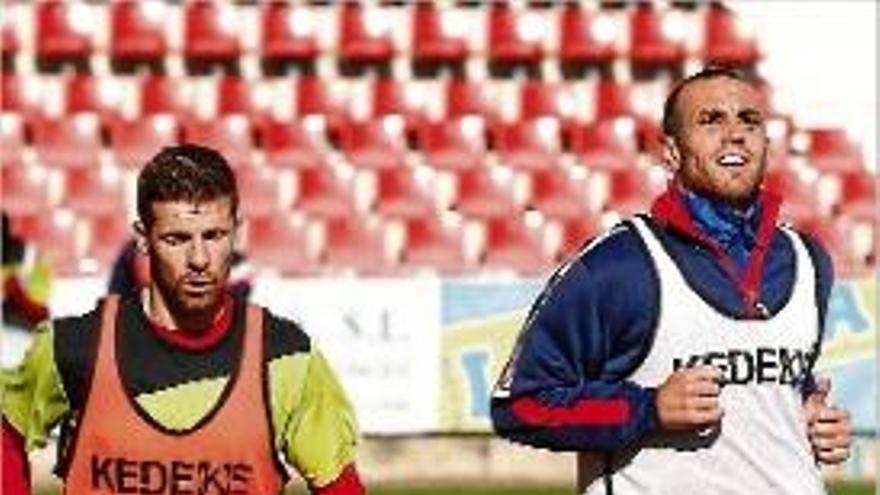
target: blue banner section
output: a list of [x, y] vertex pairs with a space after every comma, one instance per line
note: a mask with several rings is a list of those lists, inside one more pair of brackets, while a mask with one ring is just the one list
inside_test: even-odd
[[878, 315], [877, 296], [878, 278], [870, 279], [842, 281], [833, 288], [825, 324], [825, 331], [820, 359], [817, 365], [818, 373], [830, 377], [832, 381], [831, 401], [846, 408], [852, 415], [853, 425], [858, 432], [877, 432], [877, 339]]
[[529, 308], [544, 284], [544, 280], [504, 281], [479, 281], [458, 280], [443, 282], [441, 295], [442, 299], [441, 303], [442, 325], [446, 326], [470, 320], [476, 320], [493, 317], [506, 313], [525, 310]]

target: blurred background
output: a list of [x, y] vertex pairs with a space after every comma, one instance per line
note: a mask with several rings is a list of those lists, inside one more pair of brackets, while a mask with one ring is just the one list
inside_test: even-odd
[[[237, 170], [245, 223], [233, 279], [255, 300], [301, 322], [325, 350], [354, 401], [366, 439], [358, 465], [371, 486], [399, 486], [399, 493], [419, 493], [417, 486], [432, 485], [442, 493], [522, 493], [564, 493], [574, 480], [574, 457], [511, 445], [490, 436], [487, 398], [530, 304], [555, 266], [617, 220], [647, 208], [667, 181], [659, 156], [659, 118], [669, 85], [709, 63], [731, 65], [758, 76], [772, 105], [770, 162], [765, 185], [786, 195], [785, 220], [819, 237], [832, 254], [838, 277], [829, 309], [821, 371], [833, 378], [832, 399], [853, 411], [858, 438], [850, 461], [826, 473], [830, 481], [856, 481], [867, 494], [877, 472], [876, 362], [878, 249], [877, 160], [877, 4], [871, 1], [799, 2], [596, 1], [278, 2], [235, 1], [2, 1], [2, 91], [0, 113], [3, 231], [3, 366], [14, 365], [25, 350], [33, 323], [43, 317], [83, 313], [107, 290], [135, 290], [144, 276], [129, 246], [137, 169], [163, 145], [186, 140], [218, 148]], [[51, 486], [51, 448], [37, 459], [37, 484]]]

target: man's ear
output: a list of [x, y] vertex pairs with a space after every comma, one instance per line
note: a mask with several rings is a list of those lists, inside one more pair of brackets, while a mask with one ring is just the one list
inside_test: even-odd
[[137, 220], [132, 223], [135, 234], [135, 239], [137, 250], [142, 254], [148, 254], [148, 248], [147, 231], [145, 226], [141, 220]]
[[663, 165], [670, 174], [675, 175], [680, 167], [681, 153], [675, 139], [669, 136], [663, 136]]
[[234, 222], [232, 233], [233, 242], [233, 246], [234, 250], [241, 250], [241, 228], [243, 221], [240, 215], [236, 215]]

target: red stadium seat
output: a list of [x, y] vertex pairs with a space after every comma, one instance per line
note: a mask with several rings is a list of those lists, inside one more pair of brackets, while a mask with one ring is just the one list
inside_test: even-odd
[[80, 273], [80, 261], [87, 248], [88, 239], [80, 223], [70, 211], [64, 210], [54, 210], [47, 215], [45, 211], [32, 216], [12, 217], [12, 227], [14, 231], [23, 237], [32, 240], [41, 256], [45, 257], [52, 269], [55, 276], [74, 275]]
[[4, 112], [0, 114], [0, 152], [0, 167], [23, 166], [23, 154], [25, 147], [25, 135], [24, 124], [21, 117], [17, 114]]
[[118, 120], [112, 123], [110, 130], [110, 137], [111, 147], [115, 162], [122, 167], [132, 169], [141, 167], [165, 146], [173, 145], [179, 141], [179, 128], [177, 123], [171, 115], [158, 114], [145, 116], [132, 120]]
[[461, 275], [466, 267], [461, 238], [461, 232], [455, 229], [445, 227], [438, 217], [432, 216], [411, 218], [406, 221], [406, 241], [401, 254], [401, 264], [406, 269], [430, 268], [442, 275]]
[[775, 167], [769, 167], [765, 173], [763, 184], [763, 188], [785, 197], [782, 207], [781, 215], [785, 220], [797, 224], [803, 221], [816, 217], [819, 213], [816, 197], [815, 189], [807, 183], [803, 182], [795, 171], [789, 168]]
[[171, 114], [182, 120], [189, 118], [192, 112], [184, 96], [182, 80], [164, 75], [149, 75], [140, 80], [140, 115], [163, 114]]
[[265, 2], [262, 8], [262, 23], [261, 54], [263, 59], [264, 67], [279, 65], [291, 62], [295, 63], [312, 62], [320, 55], [320, 48], [315, 33], [316, 26], [310, 10], [306, 7], [299, 8], [291, 6], [288, 2], [276, 1]]
[[328, 167], [315, 167], [297, 170], [298, 186], [298, 193], [293, 206], [295, 210], [317, 218], [333, 218], [350, 216], [355, 214], [355, 208], [353, 196], [350, 185], [342, 182], [337, 177], [333, 170]]
[[164, 33], [167, 20], [165, 2], [151, 1], [121, 0], [110, 4], [110, 59], [115, 69], [122, 71], [139, 64], [146, 64], [156, 68], [161, 68], [168, 50], [167, 41]]
[[72, 62], [81, 68], [88, 67], [88, 60], [94, 49], [92, 35], [94, 28], [94, 19], [89, 11], [89, 6], [83, 3], [51, 0], [36, 3], [36, 21], [35, 38], [36, 54], [38, 62], [43, 68], [53, 68], [50, 66], [63, 62]]
[[581, 184], [577, 184], [562, 168], [548, 168], [530, 172], [531, 191], [528, 205], [538, 210], [547, 218], [567, 221], [587, 216], [588, 212], [586, 197], [586, 188]]
[[117, 80], [113, 78], [97, 78], [91, 75], [83, 74], [74, 74], [67, 77], [65, 82], [66, 96], [66, 114], [89, 113], [97, 114], [103, 123], [110, 123], [120, 117], [122, 92]]
[[503, 165], [516, 169], [527, 170], [540, 170], [554, 167], [557, 161], [560, 147], [560, 125], [556, 119], [549, 118], [538, 120], [500, 124], [496, 124], [492, 130], [493, 141]]
[[94, 215], [82, 219], [90, 235], [90, 239], [85, 257], [97, 261], [100, 272], [109, 273], [123, 246], [132, 238], [133, 232], [132, 224], [127, 217], [118, 211], [107, 215]]
[[493, 106], [487, 96], [485, 85], [478, 81], [459, 78], [455, 78], [448, 81], [446, 87], [446, 118], [459, 118], [473, 115], [482, 116], [489, 125], [500, 118], [498, 109]]
[[75, 212], [79, 215], [96, 216], [118, 214], [125, 211], [125, 202], [121, 178], [118, 174], [102, 173], [102, 167], [96, 166], [92, 167], [81, 167], [64, 171], [64, 188], [61, 205]]
[[236, 75], [224, 75], [217, 81], [216, 92], [216, 114], [223, 115], [237, 114], [243, 115], [250, 119], [254, 125], [258, 125], [267, 115], [266, 109], [261, 107], [257, 100], [253, 82]]
[[674, 39], [667, 34], [664, 25], [670, 12], [658, 11], [652, 3], [639, 3], [631, 14], [630, 21], [630, 59], [634, 74], [638, 79], [642, 69], [650, 73], [659, 68], [671, 68], [674, 74], [680, 73], [686, 57], [686, 51], [682, 41]]
[[15, 23], [17, 17], [10, 11], [9, 6], [6, 6], [6, 12], [2, 21], [2, 27], [0, 27], [0, 55], [2, 55], [2, 66], [3, 72], [14, 71], [14, 67], [15, 57], [19, 51], [21, 46], [19, 37]]
[[102, 148], [101, 133], [98, 116], [90, 114], [82, 114], [64, 118], [43, 118], [34, 122], [34, 145], [40, 161], [51, 166], [70, 167], [83, 166], [87, 167], [96, 166], [99, 162], [99, 154]]
[[324, 262], [331, 267], [343, 269], [352, 269], [361, 275], [384, 275], [389, 273], [393, 268], [394, 263], [386, 253], [381, 226], [377, 227], [369, 226], [362, 218], [347, 216], [325, 220], [325, 226], [326, 244], [324, 253]]
[[583, 67], [602, 66], [610, 65], [617, 58], [618, 54], [614, 44], [612, 27], [608, 26], [608, 39], [599, 39], [606, 33], [599, 33], [599, 18], [591, 13], [589, 9], [577, 3], [565, 3], [559, 18], [559, 58], [564, 73]]
[[209, 0], [194, 0], [186, 3], [184, 15], [185, 19], [184, 40], [183, 53], [191, 72], [202, 72], [203, 67], [218, 64], [229, 66], [233, 66], [237, 64], [242, 51], [238, 31], [236, 6], [225, 2]]
[[656, 154], [661, 143], [662, 132], [658, 122], [650, 116], [640, 114], [634, 107], [633, 86], [608, 79], [601, 79], [596, 86], [595, 99], [595, 113], [594, 120], [600, 122], [625, 117], [633, 119], [635, 124], [635, 138], [639, 150], [645, 152]]
[[706, 12], [704, 33], [703, 60], [707, 65], [711, 64], [730, 65], [752, 67], [760, 60], [761, 56], [756, 40], [743, 38], [738, 32], [735, 13], [721, 3], [712, 2]]
[[403, 166], [406, 152], [404, 130], [395, 128], [394, 121], [381, 121], [349, 122], [342, 128], [341, 144], [346, 157], [354, 166], [370, 169], [393, 168]]
[[49, 201], [46, 173], [39, 169], [26, 166], [22, 163], [14, 163], [3, 166], [0, 170], [2, 177], [0, 184], [2, 188], [2, 207], [4, 211], [14, 216], [29, 215], [40, 215], [45, 213], [50, 206]]
[[448, 10], [440, 9], [432, 2], [416, 2], [412, 16], [412, 32], [413, 60], [416, 66], [433, 66], [450, 64], [459, 65], [464, 63], [469, 55], [469, 49], [466, 40], [459, 36], [455, 36], [448, 32], [447, 27], [454, 19], [448, 16], [456, 15]]
[[649, 210], [651, 203], [662, 191], [664, 184], [652, 181], [647, 171], [632, 167], [627, 169], [609, 171], [608, 176], [610, 180], [606, 209], [616, 212], [624, 217]]
[[541, 246], [540, 236], [528, 228], [522, 218], [516, 217], [503, 217], [486, 220], [486, 248], [484, 253], [483, 266], [492, 269], [510, 269], [521, 275], [539, 275], [552, 269], [555, 260], [545, 254]]
[[471, 169], [462, 170], [455, 172], [456, 185], [453, 206], [458, 212], [467, 217], [481, 219], [504, 217], [508, 217], [522, 209], [514, 202], [509, 184], [495, 179], [487, 168], [480, 167]]
[[390, 62], [396, 51], [390, 35], [391, 26], [387, 24], [387, 18], [384, 18], [379, 10], [370, 10], [374, 7], [365, 7], [359, 2], [344, 2], [339, 8], [340, 12], [339, 29], [339, 50], [340, 62], [356, 64], [386, 64]]
[[419, 132], [418, 139], [419, 145], [429, 165], [436, 169], [449, 170], [463, 170], [479, 167], [483, 162], [485, 153], [484, 124], [481, 118], [472, 116], [460, 119], [424, 123]]
[[241, 211], [245, 217], [274, 215], [278, 213], [284, 208], [280, 203], [278, 180], [273, 170], [269, 169], [252, 167], [239, 167], [236, 171], [236, 179], [241, 198]]
[[371, 88], [372, 98], [372, 114], [374, 118], [378, 118], [397, 115], [403, 118], [408, 135], [414, 135], [420, 124], [427, 119], [425, 95], [418, 92], [420, 88], [412, 83], [408, 84], [389, 77], [379, 77], [374, 80]]
[[876, 223], [879, 217], [877, 197], [878, 177], [874, 174], [864, 171], [852, 171], [840, 174], [841, 186], [841, 193], [837, 208], [840, 214], [857, 221], [872, 221]]
[[587, 168], [597, 170], [619, 170], [634, 167], [638, 154], [635, 132], [635, 125], [631, 119], [617, 119], [576, 126], [571, 129], [571, 143], [572, 149], [580, 158]]
[[232, 115], [210, 120], [191, 120], [185, 123], [183, 129], [183, 140], [190, 143], [201, 144], [212, 148], [221, 153], [231, 166], [236, 168], [250, 165], [252, 161], [252, 152], [254, 148], [254, 137], [250, 122], [246, 117], [239, 115]]
[[808, 157], [811, 165], [820, 171], [836, 173], [851, 171], [860, 171], [865, 169], [863, 157], [859, 148], [848, 137], [845, 129], [839, 128], [818, 128], [809, 130], [809, 142]]
[[296, 103], [296, 112], [298, 116], [303, 117], [317, 115], [324, 117], [326, 131], [331, 138], [337, 138], [344, 123], [352, 119], [352, 113], [347, 100], [332, 83], [328, 85], [328, 81], [317, 76], [304, 74], [296, 79], [295, 83]]
[[433, 215], [435, 206], [429, 191], [419, 184], [413, 176], [410, 168], [404, 167], [376, 170], [376, 194], [375, 208], [383, 217], [392, 218], [418, 218]]
[[285, 275], [315, 275], [320, 269], [319, 263], [310, 247], [306, 230], [303, 226], [297, 225], [291, 216], [274, 214], [265, 216], [251, 216], [246, 219], [245, 227], [246, 251], [250, 259], [257, 265], [273, 269]]
[[524, 12], [512, 7], [507, 2], [494, 2], [489, 5], [488, 21], [489, 45], [488, 50], [489, 54], [490, 70], [504, 72], [503, 67], [514, 65], [525, 65], [534, 68], [540, 63], [544, 56], [544, 50], [541, 40], [545, 37], [543, 19], [529, 11]]
[[284, 122], [273, 119], [268, 119], [261, 124], [260, 131], [262, 147], [265, 152], [267, 163], [271, 166], [278, 168], [294, 168], [292, 169], [319, 167], [325, 165], [327, 152], [323, 136], [308, 130], [303, 121]]
[[567, 120], [573, 117], [575, 104], [573, 95], [567, 86], [543, 81], [530, 80], [523, 83], [520, 88], [520, 120], [529, 120], [544, 117], [554, 117], [561, 120]]
[[595, 120], [600, 121], [614, 118], [632, 116], [636, 113], [633, 106], [632, 87], [628, 84], [619, 82], [613, 79], [605, 78], [600, 79], [595, 87]]
[[20, 86], [20, 77], [14, 73], [3, 72], [0, 81], [0, 109], [4, 112], [20, 112], [24, 108], [22, 90]]
[[568, 219], [562, 222], [562, 241], [557, 254], [557, 259], [560, 260], [566, 259], [576, 254], [591, 240], [599, 235], [602, 231], [601, 225], [598, 219], [593, 215], [583, 215], [579, 217]]

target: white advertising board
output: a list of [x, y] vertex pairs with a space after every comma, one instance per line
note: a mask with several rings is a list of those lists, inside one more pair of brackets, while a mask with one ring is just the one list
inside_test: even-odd
[[394, 434], [436, 431], [438, 427], [440, 312], [440, 282], [436, 280], [400, 279], [391, 280], [327, 279], [294, 280], [260, 279], [254, 288], [252, 299], [275, 313], [300, 323], [328, 358], [354, 404], [362, 431], [371, 434]]

